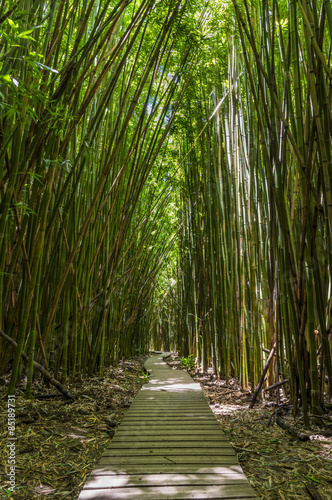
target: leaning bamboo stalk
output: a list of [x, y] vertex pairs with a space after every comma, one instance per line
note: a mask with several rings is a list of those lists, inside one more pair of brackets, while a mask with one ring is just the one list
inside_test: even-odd
[[274, 353], [276, 349], [277, 344], [275, 343], [274, 343], [267, 360], [261, 377], [259, 382], [255, 389], [253, 396], [249, 405], [249, 408], [253, 408], [260, 390], [262, 386], [265, 379], [266, 374], [268, 370], [274, 355]]
[[[74, 396], [68, 391], [65, 388], [61, 383], [54, 379], [50, 373], [46, 371], [44, 367], [37, 362], [33, 361], [33, 366], [36, 370], [40, 371], [43, 377], [52, 385], [58, 389], [60, 393], [61, 393], [68, 399], [74, 399]], [[2, 338], [12, 345], [16, 349], [18, 344], [1, 330], [0, 329], [0, 334]], [[20, 354], [24, 361], [28, 362], [28, 357], [22, 350]]]

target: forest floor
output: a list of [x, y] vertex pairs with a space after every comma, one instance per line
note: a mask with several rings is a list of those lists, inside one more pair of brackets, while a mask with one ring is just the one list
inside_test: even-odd
[[[0, 498], [26, 499], [61, 498], [68, 500], [76, 500], [86, 478], [99, 459], [134, 398], [147, 379], [143, 369], [145, 358], [135, 357], [105, 371], [104, 376], [88, 377], [79, 382], [67, 383], [66, 387], [75, 397], [75, 401], [69, 401], [56, 394], [53, 387], [44, 385], [38, 377], [34, 383], [34, 400], [24, 399], [24, 379], [18, 388], [15, 403], [16, 419], [16, 488], [12, 498], [6, 491], [6, 470], [1, 470]], [[285, 401], [277, 414], [286, 422], [311, 436], [306, 442], [296, 439], [273, 422], [276, 407], [274, 397], [258, 401], [253, 409], [248, 409], [250, 392], [242, 393], [236, 380], [215, 380], [210, 373], [196, 375], [189, 371], [193, 378], [200, 383], [212, 410], [216, 416], [234, 448], [244, 471], [260, 499], [271, 500], [303, 500], [313, 498], [328, 500], [332, 499], [332, 438], [324, 437], [319, 429], [304, 430], [301, 414], [294, 423], [289, 402]], [[8, 408], [5, 393], [8, 377], [0, 378], [0, 456], [6, 458]], [[180, 359], [173, 355], [169, 363], [174, 369], [182, 369]], [[332, 411], [327, 410], [325, 415], [327, 426], [332, 420]]]
[[[248, 408], [250, 400], [250, 392], [241, 392], [238, 382], [232, 379], [227, 381], [223, 380], [218, 381], [208, 372], [204, 374], [195, 374], [193, 370], [188, 370], [194, 380], [200, 383], [212, 410], [235, 450], [243, 470], [260, 500], [303, 500], [313, 498], [327, 500], [332, 500], [332, 437], [322, 436], [322, 429], [314, 426], [309, 431], [305, 429], [301, 413], [294, 422], [291, 404], [286, 400], [279, 406], [278, 415], [286, 423], [300, 432], [311, 436], [308, 440], [302, 441], [294, 437], [274, 423], [274, 417], [276, 413], [276, 395], [266, 395], [267, 400], [258, 400], [252, 410]], [[329, 405], [325, 415], [327, 425], [324, 429], [332, 431], [332, 405]], [[168, 364], [175, 369], [181, 369], [181, 363], [178, 357], [173, 355]]]
[[[74, 401], [67, 400], [55, 391], [53, 386], [46, 385], [38, 378], [34, 381], [33, 390], [34, 399], [28, 400], [24, 398], [25, 380], [18, 386], [15, 403], [16, 419], [16, 489], [11, 497], [6, 485], [8, 478], [5, 471], [1, 469], [0, 498], [17, 500], [52, 498], [70, 500], [76, 499], [88, 475], [96, 464], [134, 398], [147, 379], [144, 369], [145, 357], [136, 357], [121, 363], [116, 367], [105, 369], [104, 376], [86, 377], [80, 382], [66, 383], [66, 387], [75, 397]], [[9, 376], [2, 375], [0, 391], [0, 457], [7, 457], [7, 421], [8, 411], [5, 391]]]

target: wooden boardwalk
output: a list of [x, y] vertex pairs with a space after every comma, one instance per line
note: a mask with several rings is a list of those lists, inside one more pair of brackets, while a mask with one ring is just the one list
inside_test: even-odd
[[89, 477], [80, 495], [78, 500], [107, 499], [125, 500], [208, 499], [250, 499], [257, 498], [243, 473], [233, 449], [229, 443], [207, 403], [199, 384], [195, 383], [185, 371], [171, 369], [163, 360], [162, 355], [155, 355], [147, 360], [145, 366], [151, 373], [150, 384], [144, 385], [125, 416], [109, 446], [104, 452], [100, 461]]

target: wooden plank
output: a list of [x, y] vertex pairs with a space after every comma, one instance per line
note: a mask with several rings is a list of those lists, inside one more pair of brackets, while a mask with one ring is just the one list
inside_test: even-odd
[[158, 408], [170, 402], [174, 408], [181, 409], [197, 409], [206, 407], [207, 401], [205, 400], [194, 402], [190, 399], [187, 401], [179, 401], [172, 398], [162, 399], [155, 399], [151, 400], [145, 400], [135, 401], [130, 405], [130, 409], [135, 408]]
[[160, 498], [173, 500], [216, 499], [249, 499], [256, 498], [251, 489], [246, 485], [239, 484], [237, 485], [228, 485], [188, 486], [166, 486], [144, 487], [115, 488], [93, 489], [84, 489], [81, 493], [80, 500], [134, 500], [138, 498], [144, 498], [144, 500], [160, 500]]
[[165, 416], [161, 411], [159, 414], [150, 415], [145, 417], [138, 415], [127, 415], [123, 420], [123, 422], [130, 420], [135, 421], [142, 421], [145, 419], [148, 421], [168, 421], [171, 419], [181, 421], [179, 422], [188, 421], [196, 422], [199, 424], [205, 421], [210, 421], [220, 425], [214, 416], [207, 413], [203, 414], [193, 415], [189, 416], [185, 414], [183, 415], [174, 415], [170, 414]]
[[[163, 433], [176, 434], [183, 433], [183, 435], [189, 435], [192, 433], [198, 436], [203, 435], [215, 435], [220, 432], [213, 426], [206, 426], [202, 427], [198, 426], [197, 427], [191, 426], [178, 426], [173, 427], [169, 426], [167, 428], [163, 426]], [[136, 426], [132, 425], [128, 426], [119, 427], [116, 432], [119, 433], [134, 433], [138, 435], [145, 434], [151, 434], [160, 435], [161, 427], [157, 428], [156, 426], [147, 426], [139, 428]]]
[[157, 474], [111, 475], [90, 475], [87, 480], [84, 486], [84, 489], [127, 487], [137, 485], [142, 486], [151, 486], [156, 485], [160, 486], [183, 485], [191, 486], [198, 485], [216, 485], [247, 484], [247, 479], [243, 474], [233, 473], [221, 475], [222, 474], [174, 474]]
[[176, 403], [172, 401], [169, 400], [157, 402], [153, 405], [149, 403], [143, 403], [134, 407], [134, 403], [130, 406], [128, 411], [138, 410], [146, 412], [163, 410], [192, 411], [211, 411], [210, 406], [206, 407], [208, 402], [204, 402], [204, 404], [196, 405], [185, 405], [181, 403]]
[[186, 440], [171, 441], [167, 439], [163, 441], [158, 440], [151, 441], [150, 439], [138, 440], [135, 439], [135, 441], [129, 444], [127, 440], [118, 441], [114, 437], [111, 443], [110, 449], [129, 449], [131, 450], [137, 448], [161, 448], [166, 446], [169, 448], [190, 448], [191, 446], [195, 447], [214, 448], [223, 448], [231, 445], [229, 443], [227, 439], [220, 440], [207, 440], [201, 441], [193, 440], [189, 442]]
[[188, 405], [186, 408], [182, 405], [175, 405], [171, 403], [162, 403], [162, 404], [147, 406], [148, 405], [136, 406], [134, 407], [132, 404], [128, 410], [128, 413], [138, 413], [142, 414], [142, 413], [146, 414], [162, 412], [163, 411], [167, 412], [192, 413], [200, 412], [207, 413], [213, 413], [210, 407], [206, 407], [206, 402], [204, 407], [203, 405], [192, 407], [194, 406]]
[[191, 408], [186, 409], [180, 408], [168, 408], [163, 405], [159, 408], [156, 408], [136, 410], [131, 408], [126, 412], [126, 417], [130, 415], [141, 416], [146, 416], [148, 417], [154, 415], [162, 414], [167, 415], [171, 415], [176, 414], [181, 416], [190, 415], [188, 416], [201, 415], [213, 415], [212, 411], [208, 408], [193, 409]]
[[168, 392], [167, 394], [163, 393], [157, 393], [153, 395], [149, 394], [144, 396], [140, 393], [136, 396], [135, 400], [131, 404], [131, 406], [138, 405], [136, 406], [143, 405], [144, 402], [149, 405], [156, 404], [160, 404], [167, 400], [171, 400], [178, 406], [182, 405], [189, 406], [199, 406], [208, 402], [202, 392], [199, 398], [193, 398], [192, 395], [188, 396], [188, 395], [182, 396], [180, 397], [175, 393]]
[[[190, 428], [183, 430], [178, 428], [176, 429], [164, 429], [163, 434], [168, 437], [183, 436], [181, 437], [195, 436], [197, 440], [201, 436], [215, 436], [216, 434], [215, 430], [205, 429], [203, 430]], [[151, 439], [154, 435], [156, 437], [160, 436], [160, 430], [155, 429], [145, 429], [129, 428], [131, 429], [123, 428], [124, 429], [119, 428], [116, 432], [117, 436], [121, 435], [122, 436], [151, 436]]]
[[149, 442], [150, 443], [154, 442], [158, 443], [169, 442], [183, 442], [184, 439], [190, 446], [190, 442], [198, 442], [201, 440], [207, 442], [211, 442], [212, 439], [214, 443], [223, 442], [229, 442], [227, 437], [223, 433], [219, 436], [215, 436], [215, 433], [211, 432], [210, 434], [194, 433], [196, 434], [188, 433], [185, 437], [182, 432], [181, 434], [176, 434], [160, 435], [159, 433], [155, 434], [150, 434], [146, 433], [142, 435], [141, 433], [132, 434], [122, 433], [119, 429], [116, 433], [111, 442], [115, 444], [119, 442], [124, 442], [130, 445], [128, 442], [128, 437], [130, 436], [136, 439], [131, 439], [131, 443]]
[[181, 427], [184, 426], [189, 426], [195, 428], [204, 428], [213, 426], [216, 430], [216, 434], [220, 428], [220, 424], [214, 419], [214, 421], [211, 417], [207, 417], [201, 420], [198, 419], [196, 420], [191, 417], [186, 417], [182, 418], [180, 417], [168, 418], [158, 417], [156, 418], [152, 418], [148, 420], [136, 418], [134, 419], [124, 419], [120, 425], [123, 427], [135, 426], [146, 427], [166, 426], [164, 427], [173, 426]]
[[194, 408], [190, 407], [186, 408], [175, 407], [171, 403], [167, 404], [164, 404], [157, 407], [142, 407], [137, 409], [135, 408], [129, 408], [126, 414], [127, 415], [133, 414], [138, 415], [144, 415], [159, 414], [164, 412], [166, 414], [171, 414], [176, 413], [181, 415], [198, 413], [199, 414], [214, 414], [209, 408], [205, 408], [199, 407]]
[[[181, 420], [187, 419], [188, 420], [193, 420], [197, 419], [201, 421], [209, 419], [212, 421], [217, 422], [216, 418], [212, 413], [204, 412], [197, 412], [197, 414], [193, 413], [187, 413], [177, 414], [174, 412], [165, 413], [161, 410], [160, 412], [156, 413], [144, 415], [148, 419], [154, 419], [152, 420], [161, 419], [163, 420], [168, 419], [174, 415], [174, 418]], [[142, 419], [142, 415], [132, 414], [127, 413], [123, 421], [130, 419], [138, 420]]]
[[[168, 398], [166, 401], [172, 401], [175, 408], [183, 409], [200, 408], [206, 408], [207, 400], [193, 401], [190, 399], [187, 401], [182, 401], [174, 400], [174, 398]], [[152, 400], [140, 400], [142, 399], [135, 400], [131, 403], [130, 408], [144, 408], [148, 407], [153, 408], [157, 408], [165, 404], [165, 401], [165, 400], [154, 399]]]
[[182, 391], [180, 391], [170, 385], [168, 388], [165, 384], [157, 386], [156, 385], [147, 388], [147, 390], [143, 387], [140, 393], [139, 392], [138, 400], [153, 400], [157, 398], [164, 399], [173, 398], [173, 400], [181, 401], [190, 401], [194, 403], [198, 401], [202, 401], [206, 400], [206, 399], [199, 385], [200, 384], [193, 384], [192, 388], [188, 385], [184, 386]]
[[190, 400], [187, 402], [182, 402], [184, 401], [179, 402], [172, 399], [167, 400], [163, 400], [143, 401], [135, 401], [130, 405], [130, 409], [136, 408], [145, 410], [146, 408], [153, 409], [157, 409], [163, 407], [166, 403], [170, 401], [172, 403], [172, 407], [169, 407], [169, 409], [173, 408], [178, 409], [191, 410], [202, 409], [206, 409], [207, 400], [194, 403], [194, 402]]
[[154, 403], [156, 408], [157, 407], [161, 406], [170, 402], [174, 407], [178, 408], [182, 407], [186, 409], [191, 408], [200, 408], [207, 404], [207, 400], [192, 401], [192, 399], [185, 400], [181, 400], [175, 399], [171, 397], [166, 398], [168, 399], [163, 398], [143, 399], [133, 402], [130, 406], [130, 408], [139, 407], [143, 408], [147, 406], [151, 408]]
[[197, 412], [197, 414], [190, 412], [182, 413], [174, 411], [175, 412], [166, 412], [161, 410], [157, 412], [135, 413], [129, 413], [128, 411], [123, 420], [123, 421], [132, 420], [137, 420], [162, 419], [184, 419], [184, 418], [188, 419], [192, 419], [196, 417], [200, 420], [211, 418], [209, 419], [216, 418], [212, 415], [206, 412], [205, 413], [201, 412]]
[[[174, 408], [182, 410], [201, 409], [209, 410], [211, 408], [206, 404], [207, 402], [205, 399], [200, 401], [194, 402], [192, 400], [186, 401], [188, 402], [182, 401], [180, 402], [172, 399], [168, 399], [168, 401], [172, 401]], [[144, 410], [147, 406], [151, 409], [156, 409], [164, 405], [166, 401], [162, 400], [145, 401], [135, 400], [130, 404], [130, 409], [137, 408], [143, 409]], [[172, 407], [168, 408], [169, 410], [173, 409], [173, 405]]]
[[109, 456], [114, 457], [118, 456], [125, 457], [134, 457], [138, 456], [142, 457], [173, 456], [206, 456], [235, 455], [234, 449], [229, 445], [222, 448], [210, 448], [201, 446], [199, 447], [196, 446], [192, 448], [188, 447], [184, 448], [174, 448], [168, 447], [154, 448], [133, 448], [121, 449], [112, 447], [106, 449], [101, 456]]
[[214, 414], [209, 407], [204, 409], [205, 408], [182, 408], [173, 406], [171, 402], [159, 406], [159, 407], [140, 409], [139, 410], [132, 408], [129, 409], [126, 415], [134, 414], [137, 415], [143, 415], [164, 414], [162, 413], [169, 414], [178, 413], [179, 415], [194, 414], [209, 415], [215, 418]]
[[192, 408], [197, 407], [203, 407], [206, 405], [207, 401], [204, 397], [199, 399], [194, 400], [191, 398], [178, 400], [178, 398], [175, 398], [170, 395], [166, 399], [161, 399], [157, 397], [148, 398], [150, 399], [144, 398], [140, 398], [138, 395], [135, 400], [131, 403], [130, 408], [137, 407], [144, 407], [146, 405], [153, 407], [153, 405], [159, 406], [165, 403], [163, 402], [171, 400], [177, 408], [178, 407]]
[[160, 416], [169, 417], [176, 416], [183, 417], [206, 416], [214, 417], [215, 418], [212, 412], [205, 411], [201, 410], [193, 411], [194, 410], [189, 411], [185, 411], [175, 410], [167, 411], [164, 407], [159, 410], [155, 411], [151, 410], [152, 411], [140, 411], [142, 412], [130, 411], [130, 410], [126, 413], [125, 418], [155, 418]]
[[217, 421], [209, 416], [206, 417], [201, 419], [197, 418], [187, 417], [178, 417], [174, 418], [162, 417], [152, 417], [147, 420], [144, 420], [140, 418], [127, 418], [123, 419], [121, 426], [136, 425], [144, 426], [159, 425], [189, 425], [193, 426], [212, 425], [218, 428], [221, 426]]
[[211, 423], [211, 424], [206, 423], [198, 424], [171, 424], [173, 423], [150, 424], [146, 421], [136, 425], [131, 423], [125, 424], [124, 421], [121, 425], [121, 429], [126, 430], [131, 430], [142, 431], [146, 429], [155, 430], [159, 432], [167, 432], [168, 430], [172, 431], [178, 430], [179, 432], [184, 431], [197, 430], [201, 430], [202, 432], [210, 430], [215, 432], [219, 430], [218, 424]]
[[170, 464], [174, 465], [178, 464], [180, 465], [189, 464], [206, 465], [210, 464], [217, 465], [239, 463], [234, 452], [233, 453], [217, 456], [190, 456], [180, 455], [176, 456], [170, 455], [171, 459], [166, 456], [128, 457], [129, 456], [121, 457], [116, 457], [102, 456], [99, 463], [102, 465], [115, 465], [119, 466], [126, 465], [149, 465]]
[[190, 401], [194, 403], [198, 401], [200, 402], [206, 400], [204, 395], [199, 384], [194, 384], [195, 390], [187, 390], [188, 388], [190, 389], [189, 385], [185, 385], [182, 391], [180, 391], [170, 385], [167, 388], [166, 384], [163, 385], [161, 384], [157, 386], [156, 384], [152, 385], [149, 384], [144, 386], [137, 396], [137, 401], [144, 399], [148, 399], [152, 400], [156, 398], [167, 398], [171, 397], [175, 400], [182, 401]]
[[130, 406], [131, 408], [135, 404], [142, 406], [146, 404], [146, 405], [150, 405], [154, 403], [158, 406], [171, 402], [173, 404], [177, 407], [185, 406], [186, 407], [198, 407], [203, 405], [207, 403], [207, 399], [201, 399], [193, 401], [192, 398], [185, 399], [181, 399], [175, 398], [171, 395], [167, 397], [162, 397], [160, 396], [151, 398], [142, 398], [138, 401], [133, 402]]
[[184, 418], [176, 418], [172, 419], [168, 418], [154, 418], [147, 421], [140, 419], [124, 419], [121, 425], [122, 427], [135, 426], [145, 427], [176, 426], [186, 426], [204, 428], [202, 427], [212, 426], [217, 428], [215, 429], [220, 429], [220, 424], [216, 420], [209, 417], [201, 420], [186, 417]]
[[91, 474], [95, 475], [134, 475], [139, 474], [143, 475], [147, 474], [163, 474], [167, 473], [199, 475], [202, 476], [206, 474], [218, 474], [223, 476], [235, 472], [241, 474], [245, 477], [238, 462], [234, 463], [228, 463], [216, 465], [206, 465], [184, 464], [186, 465], [178, 464], [150, 464], [147, 471], [146, 465], [140, 465], [120, 466], [103, 464], [98, 464]]
[[136, 406], [136, 403], [132, 403], [129, 408], [131, 409], [135, 408], [146, 409], [146, 408], [151, 409], [158, 409], [163, 406], [167, 409], [171, 408], [188, 410], [193, 409], [193, 410], [200, 409], [206, 408], [207, 402], [206, 400], [197, 402], [193, 402], [190, 398], [188, 401], [179, 401], [172, 398], [165, 399], [154, 399], [153, 401], [141, 400]]

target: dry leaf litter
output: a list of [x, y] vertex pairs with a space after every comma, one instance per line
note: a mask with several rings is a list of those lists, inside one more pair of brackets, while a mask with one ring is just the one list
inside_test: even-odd
[[2, 375], [0, 391], [0, 432], [1, 474], [0, 499], [11, 498], [16, 500], [29, 499], [55, 498], [73, 500], [77, 498], [89, 473], [100, 458], [102, 453], [111, 440], [117, 427], [143, 383], [147, 381], [144, 371], [144, 362], [146, 358], [137, 357], [120, 363], [118, 367], [106, 369], [103, 376], [84, 378], [81, 382], [67, 383], [66, 387], [75, 397], [74, 401], [67, 400], [55, 393], [54, 387], [44, 385], [40, 379], [34, 380], [34, 399], [28, 400], [24, 398], [25, 384], [19, 384], [16, 395], [16, 487], [12, 497], [7, 489], [7, 472], [3, 465], [7, 460], [7, 399], [5, 395], [8, 378]]

